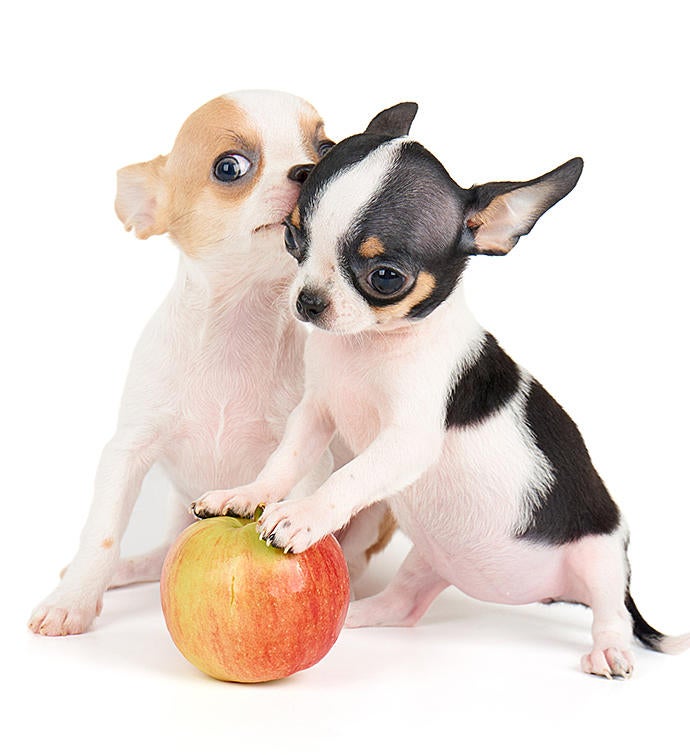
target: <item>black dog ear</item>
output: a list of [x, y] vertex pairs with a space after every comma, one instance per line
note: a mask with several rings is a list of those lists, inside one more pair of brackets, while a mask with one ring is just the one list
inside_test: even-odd
[[412, 123], [418, 111], [418, 104], [411, 102], [403, 102], [382, 111], [371, 120], [364, 133], [393, 137], [398, 137], [408, 135]]
[[504, 255], [514, 247], [520, 237], [529, 233], [541, 215], [571, 191], [579, 180], [583, 167], [583, 159], [574, 158], [541, 177], [525, 182], [494, 182], [472, 187], [469, 191], [464, 224], [473, 232], [475, 244], [473, 254]]

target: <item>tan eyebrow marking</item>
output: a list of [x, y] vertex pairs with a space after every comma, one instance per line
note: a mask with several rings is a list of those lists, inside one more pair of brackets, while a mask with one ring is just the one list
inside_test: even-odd
[[400, 318], [404, 317], [416, 306], [426, 299], [434, 291], [436, 284], [436, 279], [432, 274], [422, 270], [419, 274], [414, 286], [405, 298], [393, 305], [380, 307], [373, 307], [374, 312], [379, 316], [379, 322], [383, 323], [395, 318]]
[[290, 216], [290, 221], [294, 227], [299, 228], [300, 226], [300, 219], [301, 221], [299, 208], [296, 204]]
[[324, 129], [324, 124], [316, 112], [311, 107], [300, 115], [300, 123], [302, 134], [302, 143], [307, 153], [316, 164], [319, 160], [318, 147], [319, 142], [327, 139]]
[[381, 255], [385, 253], [385, 247], [379, 238], [375, 236], [370, 236], [361, 244], [358, 251], [361, 256], [370, 259]]
[[[232, 148], [236, 148], [251, 153], [254, 149], [244, 138], [244, 137], [235, 131], [226, 128], [222, 128], [217, 137], [217, 138], [220, 143], [229, 139], [234, 143]], [[227, 149], [224, 151], [231, 151]]]

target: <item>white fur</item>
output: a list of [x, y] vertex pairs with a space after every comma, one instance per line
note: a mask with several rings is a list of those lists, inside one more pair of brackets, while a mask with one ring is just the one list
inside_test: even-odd
[[[280, 221], [292, 209], [300, 187], [287, 177], [291, 166], [310, 162], [299, 125], [301, 114], [314, 112], [307, 103], [291, 95], [269, 92], [246, 92], [228, 96], [242, 107], [261, 136], [263, 174], [249, 196], [221, 217], [215, 239], [204, 239], [203, 248], [183, 249], [174, 286], [144, 330], [134, 351], [120, 409], [116, 433], [104, 449], [96, 476], [94, 497], [78, 550], [58, 587], [37, 606], [29, 620], [32, 631], [50, 636], [83, 632], [101, 609], [103, 593], [109, 586], [158, 577], [167, 545], [193, 517], [187, 512], [188, 503], [206, 489], [253, 481], [281, 438], [287, 416], [301, 398], [304, 331], [289, 314], [286, 296], [295, 265], [283, 248]], [[174, 512], [166, 545], [138, 561], [119, 563], [119, 545], [146, 473], [158, 461], [172, 481]], [[206, 192], [193, 211], [203, 214], [211, 204]]]

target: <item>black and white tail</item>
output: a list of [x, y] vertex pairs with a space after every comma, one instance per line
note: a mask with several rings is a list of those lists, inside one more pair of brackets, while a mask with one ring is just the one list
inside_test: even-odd
[[628, 589], [626, 593], [625, 605], [632, 618], [633, 624], [633, 634], [643, 645], [655, 651], [670, 654], [679, 654], [690, 647], [690, 633], [677, 636], [667, 636], [650, 626], [641, 615]]

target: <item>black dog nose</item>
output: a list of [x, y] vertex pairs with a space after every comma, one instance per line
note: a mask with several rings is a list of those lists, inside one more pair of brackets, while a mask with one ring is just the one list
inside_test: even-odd
[[328, 302], [317, 293], [304, 289], [297, 296], [296, 307], [297, 311], [301, 318], [306, 321], [315, 321], [328, 305]]
[[309, 164], [302, 164], [291, 167], [287, 174], [289, 179], [297, 182], [303, 184], [315, 166], [315, 164], [311, 163]]

